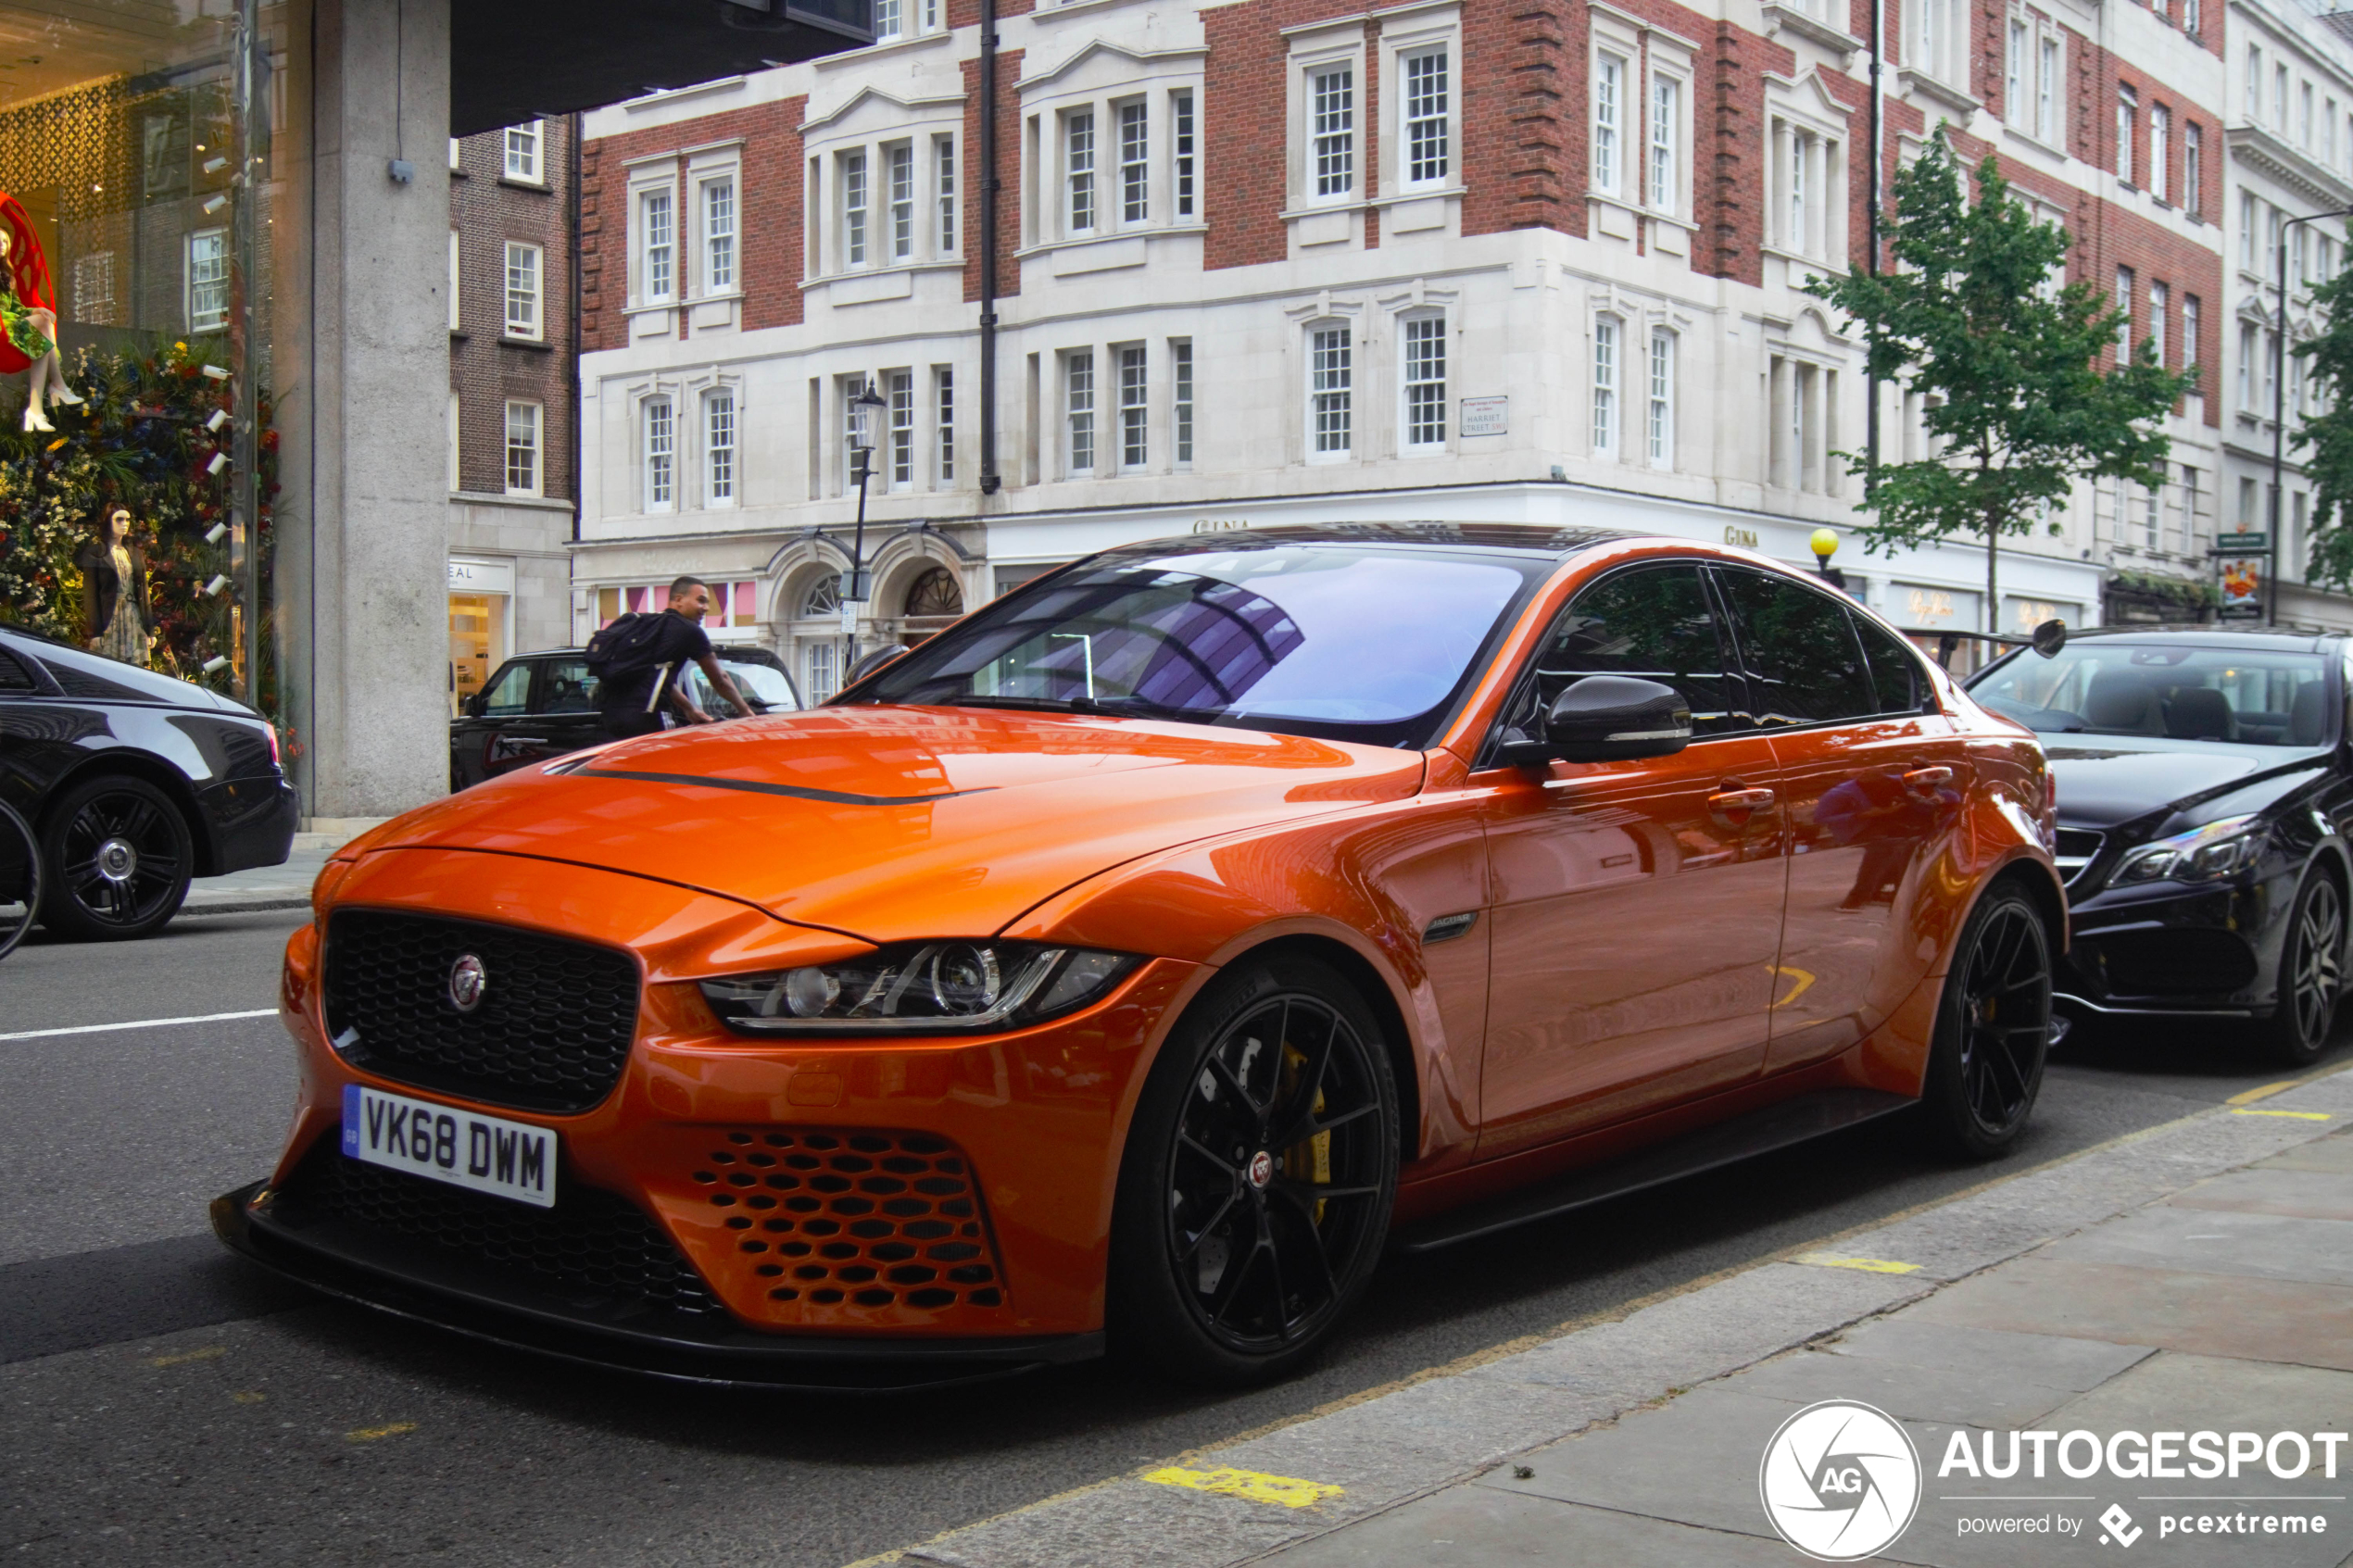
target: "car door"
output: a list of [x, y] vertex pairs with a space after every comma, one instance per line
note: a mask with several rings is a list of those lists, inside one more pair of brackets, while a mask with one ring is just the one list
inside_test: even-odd
[[1966, 746], [1955, 724], [1936, 709], [1919, 659], [1892, 633], [1833, 594], [1789, 577], [1730, 565], [1717, 570], [1760, 724], [1771, 742], [1789, 820], [1789, 876], [1767, 1066], [1773, 1073], [1831, 1057], [1859, 1042], [1919, 985], [1941, 941], [1919, 922], [1942, 904], [1930, 894], [1941, 844], [1957, 822], [1969, 766]]
[[518, 723], [530, 719], [533, 659], [510, 659], [482, 690], [468, 701], [466, 710], [451, 722], [452, 788], [463, 789], [531, 760], [529, 756], [517, 757], [510, 748], [518, 734], [535, 747], [539, 739], [528, 726]]
[[512, 758], [508, 768], [553, 758], [599, 743], [606, 738], [597, 701], [598, 679], [587, 670], [585, 654], [572, 653], [541, 658], [537, 662], [537, 676], [530, 701], [530, 721], [504, 739]]
[[1535, 1146], [1746, 1082], [1763, 1068], [1783, 893], [1783, 833], [1770, 741], [1755, 731], [1723, 633], [1720, 610], [1696, 561], [1629, 565], [1582, 588], [1561, 613], [1504, 709], [1504, 730], [1535, 734], [1545, 704], [1574, 681], [1596, 672], [1638, 675], [1672, 684], [1691, 702], [1696, 738], [1678, 756], [1633, 762], [1489, 769], [1487, 807], [1491, 933], [1489, 1022], [1482, 1073], [1481, 1159]]

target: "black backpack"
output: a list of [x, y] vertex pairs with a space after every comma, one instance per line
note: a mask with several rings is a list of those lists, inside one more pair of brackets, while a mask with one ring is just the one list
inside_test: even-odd
[[631, 612], [623, 614], [594, 633], [586, 645], [585, 660], [588, 672], [607, 686], [625, 681], [656, 667], [655, 650], [662, 630], [662, 612]]

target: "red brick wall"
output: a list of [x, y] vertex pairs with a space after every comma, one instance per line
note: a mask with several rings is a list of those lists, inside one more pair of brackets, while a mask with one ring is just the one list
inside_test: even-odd
[[[1022, 229], [1021, 106], [1014, 85], [1020, 79], [1024, 51], [999, 52], [997, 121], [998, 209], [997, 281], [1000, 298], [1020, 293], [1021, 269], [1015, 256]], [[962, 148], [962, 236], [965, 264], [963, 280], [965, 299], [979, 299], [982, 242], [980, 164], [980, 68], [977, 59], [964, 62], [963, 69], [966, 97]]]
[[1288, 204], [1288, 51], [1279, 29], [1311, 18], [1302, 0], [1251, 0], [1202, 13], [1207, 44], [1200, 110], [1202, 162], [1202, 212], [1208, 228], [1204, 240], [1204, 268], [1213, 270], [1283, 260], [1288, 255], [1288, 234], [1279, 216]]
[[1579, 234], [1586, 232], [1582, 195], [1591, 156], [1584, 154], [1586, 7], [1553, 0], [1495, 0], [1463, 9], [1462, 120], [1465, 184], [1461, 231], [1466, 235], [1543, 226]]
[[803, 242], [801, 125], [807, 99], [798, 96], [584, 143], [581, 154], [582, 345], [584, 352], [626, 345], [628, 163], [637, 158], [740, 137], [743, 143], [738, 200], [739, 275], [744, 292], [742, 324], [746, 330], [799, 323], [802, 319]]
[[[450, 224], [460, 235], [460, 329], [450, 341], [451, 388], [459, 395], [459, 484], [468, 491], [500, 493], [505, 489], [505, 403], [511, 398], [542, 404], [541, 488], [547, 496], [569, 499], [574, 495], [570, 348], [572, 282], [569, 262], [570, 119], [555, 117], [545, 120], [541, 153], [545, 189], [504, 182], [504, 130], [462, 139], [461, 171], [450, 179]], [[509, 241], [530, 243], [542, 250], [541, 340], [529, 345], [502, 343], [505, 316], [505, 246]]]

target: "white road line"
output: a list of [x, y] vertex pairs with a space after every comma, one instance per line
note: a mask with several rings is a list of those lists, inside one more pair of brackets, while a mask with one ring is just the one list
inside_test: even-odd
[[266, 1009], [204, 1015], [157, 1019], [0, 1034], [0, 1041], [6, 1041], [241, 1020], [276, 1016], [277, 1009]]

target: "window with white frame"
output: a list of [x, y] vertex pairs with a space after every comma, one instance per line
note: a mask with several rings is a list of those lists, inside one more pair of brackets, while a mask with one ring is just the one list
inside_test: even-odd
[[2033, 127], [2036, 137], [2054, 147], [2063, 144], [2060, 101], [2063, 91], [2061, 39], [2045, 31], [2038, 40]]
[[2182, 0], [2181, 14], [2181, 25], [2184, 32], [2195, 40], [2200, 31], [2201, 15], [2201, 0]]
[[884, 377], [887, 411], [887, 483], [893, 491], [912, 489], [915, 460], [915, 395], [912, 370], [893, 370]]
[[1120, 221], [1123, 225], [1141, 224], [1149, 220], [1150, 146], [1147, 102], [1133, 99], [1116, 106], [1119, 134], [1118, 156]]
[[543, 406], [535, 401], [508, 400], [505, 404], [505, 493], [510, 495], [535, 496], [542, 493], [541, 456], [543, 427]]
[[831, 641], [812, 641], [803, 646], [803, 683], [808, 702], [814, 707], [829, 700], [837, 689], [838, 646]]
[[885, 149], [889, 179], [889, 257], [894, 263], [912, 259], [915, 243], [915, 182], [913, 146], [900, 142]]
[[1621, 326], [1617, 317], [1602, 316], [1594, 320], [1592, 337], [1592, 448], [1595, 458], [1609, 458], [1617, 456], [1619, 432], [1619, 396], [1621, 364]]
[[955, 139], [951, 133], [934, 137], [934, 169], [937, 226], [936, 242], [938, 254], [943, 257], [952, 256], [956, 252], [958, 240], [957, 167]]
[[2160, 202], [2170, 201], [2172, 194], [2170, 164], [2171, 150], [2171, 111], [2166, 105], [2152, 103], [2149, 114], [2149, 140], [2147, 186], [2152, 195]]
[[230, 269], [226, 229], [208, 229], [189, 233], [185, 245], [185, 298], [188, 330], [195, 333], [225, 328], [228, 319]]
[[1092, 233], [1097, 224], [1097, 194], [1095, 182], [1095, 119], [1092, 109], [1071, 110], [1063, 116], [1064, 175], [1066, 196], [1064, 207], [1066, 231], [1072, 234]]
[[2239, 329], [2236, 383], [2236, 400], [2242, 413], [2252, 414], [2259, 412], [2255, 400], [2255, 365], [2259, 350], [2259, 330], [2254, 324], [2242, 322]]
[[1194, 364], [1192, 341], [1189, 339], [1172, 339], [1169, 344], [1172, 371], [1172, 442], [1174, 465], [1180, 470], [1191, 468], [1193, 460], [1194, 409]]
[[2299, 143], [2308, 151], [2313, 149], [2316, 131], [2315, 90], [2310, 82], [2305, 82], [2299, 86]]
[[2246, 100], [2245, 111], [2249, 120], [2259, 121], [2262, 117], [2263, 60], [2260, 49], [2250, 44], [2245, 57], [2246, 74], [2244, 90]]
[[859, 268], [868, 264], [869, 198], [867, 157], [862, 149], [842, 152], [837, 163], [841, 221], [840, 253], [844, 268]]
[[463, 174], [462, 139], [452, 135], [448, 140], [448, 148], [447, 169], [451, 174]]
[[1671, 212], [1680, 209], [1680, 132], [1682, 83], [1680, 79], [1653, 69], [1651, 80], [1648, 145], [1646, 154], [1647, 206], [1655, 210]]
[[734, 506], [736, 498], [737, 412], [735, 393], [730, 387], [712, 388], [704, 395], [704, 489], [706, 505], [713, 507]]
[[2290, 69], [2285, 64], [2274, 65], [2272, 73], [2271, 107], [2272, 124], [2284, 133], [2288, 122]]
[[2327, 98], [2322, 119], [2322, 158], [2324, 164], [2332, 168], [2337, 167], [2337, 127], [2338, 103], [2333, 96]]
[[2184, 121], [2181, 205], [2184, 213], [2194, 219], [2202, 218], [2203, 172], [2202, 168], [2203, 131], [2196, 121]]
[[1076, 350], [1065, 354], [1063, 370], [1066, 446], [1066, 473], [1073, 478], [1092, 477], [1095, 467], [1095, 395], [1094, 356], [1090, 350]]
[[535, 119], [506, 128], [504, 138], [503, 176], [510, 180], [535, 184], [544, 182], [543, 161], [544, 120]]
[[2021, 122], [2027, 104], [2027, 74], [2032, 44], [2032, 30], [2021, 17], [2012, 16], [2007, 22], [2006, 34], [2004, 107], [2007, 118], [2014, 124]]
[[542, 336], [542, 252], [540, 246], [516, 242], [506, 243], [506, 278], [504, 331], [506, 336], [536, 341]]
[[2184, 463], [2180, 469], [2182, 488], [2180, 549], [2184, 554], [2196, 554], [2197, 549], [2197, 518], [2200, 508], [2201, 479], [2198, 469]]
[[905, 37], [905, 9], [908, 0], [873, 0], [872, 17], [874, 29], [874, 43], [878, 44], [896, 42]]
[[2240, 205], [2239, 248], [2238, 265], [2243, 271], [2252, 271], [2256, 265], [2254, 250], [2258, 220], [2258, 200], [2251, 192], [2242, 190]]
[[2133, 182], [2135, 132], [2138, 111], [2137, 93], [2131, 86], [2120, 86], [2116, 104], [2114, 171], [2118, 180], [2129, 185]]
[[1403, 448], [1409, 454], [1441, 450], [1447, 442], [1447, 320], [1442, 314], [1408, 316], [1401, 322]]
[[645, 509], [649, 512], [672, 511], [675, 505], [675, 439], [674, 407], [670, 396], [648, 396], [642, 404], [641, 419]]
[[2290, 258], [2289, 276], [2299, 285], [2308, 283], [2311, 281], [2309, 264], [2308, 227], [2298, 226], [2290, 232]]
[[2170, 325], [2171, 298], [2169, 286], [2166, 282], [2152, 281], [2149, 290], [2149, 309], [2150, 333], [2153, 338], [2158, 365], [2163, 367], [2170, 363], [2168, 340]]
[[1340, 64], [1316, 68], [1309, 73], [1309, 174], [1311, 193], [1319, 199], [1342, 199], [1355, 193], [1355, 74], [1353, 65]]
[[1149, 393], [1147, 351], [1143, 345], [1126, 345], [1115, 349], [1118, 370], [1120, 470], [1124, 472], [1141, 471], [1149, 463]]
[[2119, 267], [2116, 275], [2115, 307], [2119, 317], [2116, 327], [2116, 358], [2120, 364], [2131, 363], [2133, 353], [2133, 313], [2134, 299], [2134, 273], [2131, 268]]
[[954, 371], [950, 366], [936, 366], [933, 372], [934, 387], [936, 450], [935, 482], [943, 488], [952, 485], [955, 479], [955, 438], [956, 418]]
[[673, 297], [675, 287], [675, 250], [673, 196], [669, 187], [641, 191], [638, 197], [640, 302], [647, 304], [666, 303]]
[[2182, 348], [2181, 361], [2185, 368], [2198, 365], [2202, 349], [2201, 337], [2202, 305], [2198, 295], [2185, 294], [2183, 300], [2182, 320]]
[[737, 231], [736, 185], [733, 177], [705, 179], [700, 185], [703, 257], [702, 290], [706, 295], [731, 292], [736, 287]]
[[1844, 149], [1841, 141], [1809, 122], [1775, 115], [1770, 123], [1770, 159], [1768, 186], [1772, 217], [1770, 243], [1786, 253], [1832, 265], [1843, 265], [1844, 232]]
[[1967, 7], [1956, 0], [1924, 0], [1912, 9], [1911, 63], [1929, 75], [1955, 86], [1967, 90], [1967, 45], [1963, 32], [1968, 21]]
[[1353, 329], [1345, 324], [1313, 328], [1309, 333], [1308, 419], [1310, 460], [1336, 460], [1353, 454]]
[[[461, 238], [459, 231], [453, 229], [449, 232], [447, 288], [449, 297], [447, 325], [450, 332], [460, 332], [462, 325], [461, 304]], [[76, 318], [85, 321], [93, 319], [84, 312]], [[80, 280], [77, 271], [77, 294]]]
[[1403, 184], [1408, 189], [1436, 187], [1448, 182], [1452, 169], [1450, 123], [1451, 103], [1451, 52], [1443, 45], [1403, 54], [1399, 60], [1403, 154]]
[[1170, 94], [1172, 160], [1171, 177], [1175, 215], [1180, 219], [1192, 219], [1196, 214], [1196, 132], [1194, 117], [1194, 94], [1191, 89], [1177, 89]]
[[1592, 184], [1597, 193], [1616, 196], [1623, 191], [1625, 94], [1629, 74], [1628, 62], [1620, 56], [1606, 52], [1596, 55], [1592, 102]]
[[1655, 468], [1672, 468], [1675, 455], [1674, 403], [1678, 335], [1666, 327], [1654, 328], [1649, 341], [1646, 438], [1649, 463]]

